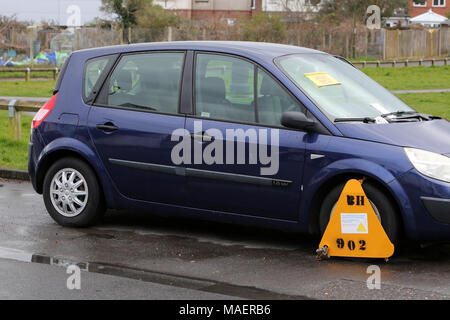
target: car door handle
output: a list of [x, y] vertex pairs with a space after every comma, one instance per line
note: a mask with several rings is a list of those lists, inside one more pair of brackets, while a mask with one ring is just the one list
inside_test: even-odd
[[118, 130], [118, 127], [113, 124], [114, 123], [108, 122], [104, 124], [100, 124], [96, 125], [96, 128], [103, 131], [108, 132], [112, 132]]
[[194, 133], [190, 134], [191, 138], [194, 140], [204, 142], [210, 142], [214, 140], [214, 137], [213, 137], [209, 135], [204, 132], [199, 132], [201, 133]]

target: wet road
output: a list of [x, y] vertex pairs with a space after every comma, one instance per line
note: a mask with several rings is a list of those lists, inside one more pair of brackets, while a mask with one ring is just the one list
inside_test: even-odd
[[156, 300], [187, 299], [207, 299], [211, 300], [220, 299], [236, 299], [225, 295], [203, 292], [197, 290], [167, 285], [108, 275], [81, 271], [79, 288], [67, 289], [67, 282], [69, 275], [64, 268], [41, 264], [33, 264], [6, 259], [0, 259], [0, 300], [41, 299], [60, 300], [74, 299], [78, 300], [89, 299], [137, 300], [146, 299]]
[[[109, 290], [119, 290], [115, 297], [177, 299], [181, 298], [194, 299], [239, 298], [266, 299], [450, 299], [450, 244], [436, 244], [422, 248], [406, 243], [388, 263], [381, 260], [356, 260], [335, 258], [325, 261], [316, 262], [314, 252], [319, 240], [307, 236], [276, 231], [181, 219], [163, 218], [150, 213], [115, 211], [108, 212], [100, 224], [95, 227], [83, 229], [71, 229], [60, 227], [46, 213], [41, 196], [34, 193], [31, 184], [24, 182], [0, 180], [0, 297], [31, 297], [39, 286], [60, 286], [61, 298], [107, 298]], [[90, 284], [75, 293], [66, 289], [67, 274], [64, 267], [73, 263], [79, 264], [82, 269], [81, 282]], [[368, 277], [367, 268], [375, 263], [381, 270], [381, 290], [368, 290], [366, 282]], [[42, 298], [48, 293], [50, 299], [52, 290], [42, 290]], [[12, 282], [6, 274], [11, 274]]]

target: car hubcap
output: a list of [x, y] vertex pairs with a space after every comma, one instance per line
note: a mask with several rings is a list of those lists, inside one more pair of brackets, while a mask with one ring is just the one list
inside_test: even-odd
[[[381, 216], [378, 209], [375, 204], [371, 201], [369, 200], [370, 203], [377, 217], [381, 224]], [[337, 201], [332, 208], [330, 214], [330, 220], [331, 218], [331, 217], [337, 205]]]
[[50, 188], [50, 194], [52, 203], [55, 209], [62, 215], [66, 217], [74, 217], [78, 215], [83, 211], [87, 204], [88, 198], [88, 187], [85, 178], [76, 170], [70, 168], [66, 168], [57, 172], [53, 178]]

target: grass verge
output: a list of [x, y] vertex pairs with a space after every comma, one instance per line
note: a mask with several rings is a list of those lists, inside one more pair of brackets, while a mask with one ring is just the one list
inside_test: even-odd
[[0, 83], [0, 96], [10, 96], [33, 97], [51, 97], [55, 81], [39, 81], [27, 82], [19, 81], [9, 82], [5, 81]]
[[0, 111], [0, 167], [24, 170], [27, 170], [28, 152], [28, 144], [30, 137], [30, 128], [32, 117], [26, 115], [22, 115], [22, 139], [19, 141], [15, 141], [10, 138], [8, 113], [7, 111]]

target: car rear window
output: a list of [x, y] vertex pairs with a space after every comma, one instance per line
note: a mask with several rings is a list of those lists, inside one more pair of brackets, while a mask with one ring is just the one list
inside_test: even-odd
[[110, 63], [115, 56], [102, 56], [104, 57], [95, 58], [87, 61], [85, 68], [84, 73], [83, 97], [85, 101], [91, 101], [92, 99], [91, 95], [96, 94], [95, 90], [98, 90], [100, 80], [102, 75], [106, 72], [108, 68], [106, 68]]

